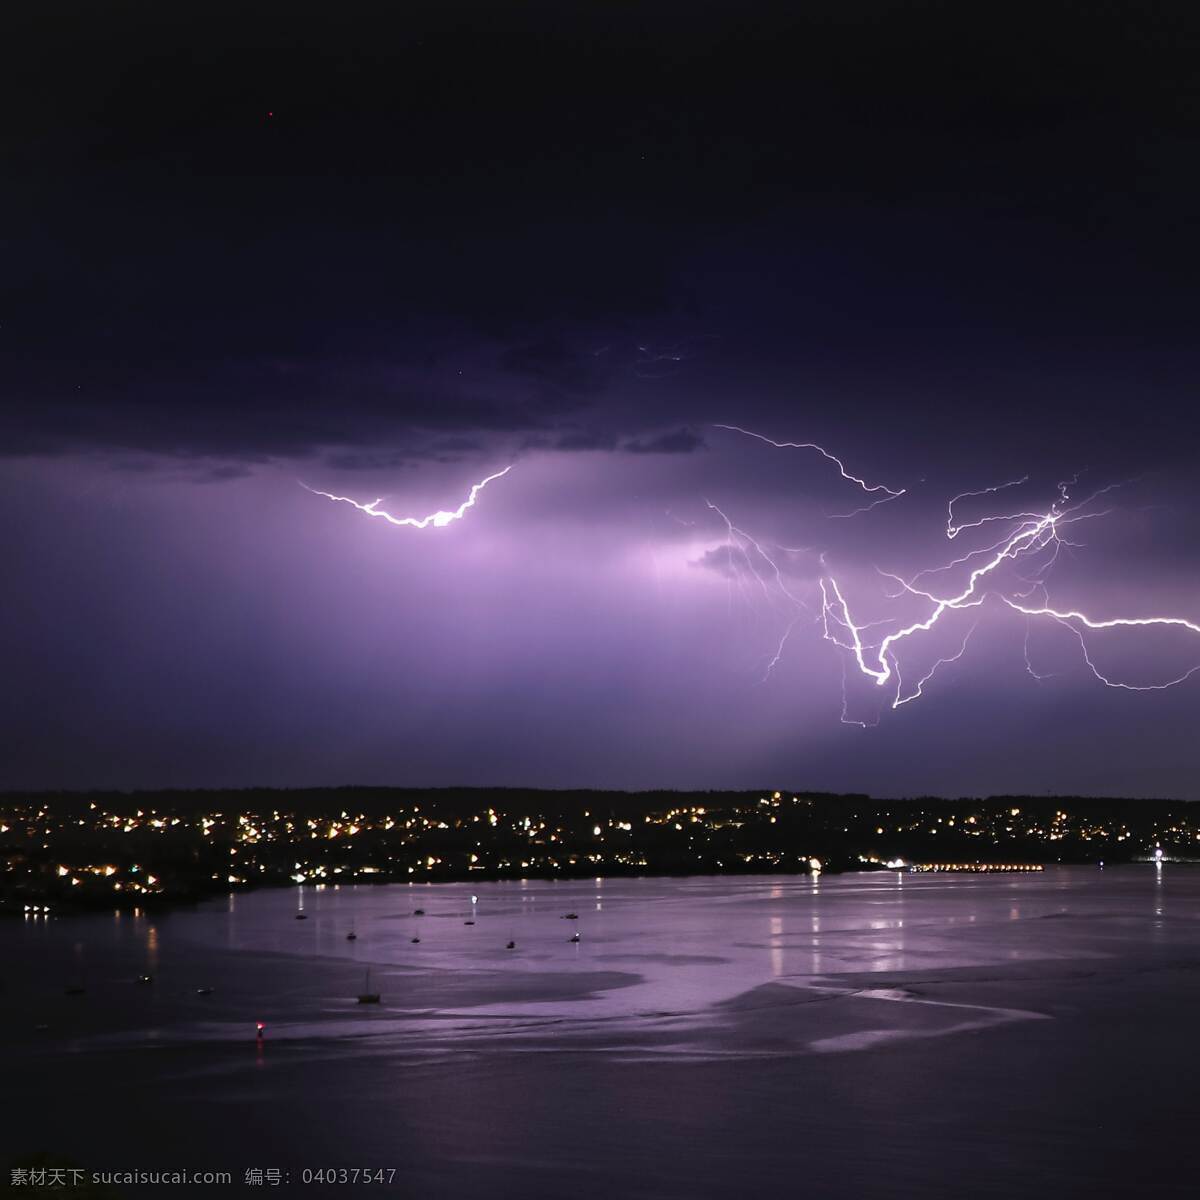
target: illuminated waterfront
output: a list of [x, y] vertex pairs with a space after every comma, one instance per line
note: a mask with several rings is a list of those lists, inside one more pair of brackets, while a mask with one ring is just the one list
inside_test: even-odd
[[919, 870], [1024, 870], [1044, 863], [1186, 858], [1200, 851], [1200, 816], [1185, 803], [1037, 797], [889, 800], [792, 792], [571, 792], [504, 790], [331, 789], [327, 790], [0, 796], [0, 911], [24, 911], [27, 906], [126, 907], [270, 885], [608, 875], [807, 872], [818, 862], [827, 871], [874, 869], [905, 863]]

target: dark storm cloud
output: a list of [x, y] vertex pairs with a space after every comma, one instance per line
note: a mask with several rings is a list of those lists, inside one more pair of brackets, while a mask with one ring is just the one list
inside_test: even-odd
[[[615, 444], [617, 434], [585, 435], [561, 429], [603, 386], [603, 372], [589, 368], [585, 358], [546, 344], [497, 349], [489, 340], [464, 334], [452, 339], [443, 335], [426, 363], [414, 366], [403, 357], [327, 358], [299, 353], [283, 358], [210, 361], [198, 358], [145, 371], [92, 362], [69, 368], [57, 363], [22, 364], [26, 378], [16, 380], [0, 411], [0, 444], [6, 454], [65, 453], [75, 450], [145, 451], [171, 455], [227, 455], [240, 461], [262, 461], [275, 456], [306, 456], [330, 447], [329, 462], [345, 469], [373, 469], [419, 459], [453, 460], [481, 449], [480, 436], [540, 436], [560, 449], [591, 448]], [[21, 399], [22, 383], [33, 396]], [[574, 438], [592, 439], [576, 447]]]
[[730, 580], [741, 578], [745, 568], [745, 554], [729, 545], [721, 545], [707, 550], [698, 558], [691, 561], [689, 565], [704, 570], [710, 570]]
[[584, 395], [600, 392], [609, 374], [596, 355], [581, 353], [567, 345], [564, 339], [558, 337], [513, 347], [505, 351], [501, 358], [502, 365], [511, 372], [530, 381], [539, 381], [554, 392], [566, 395]]
[[[777, 398], [783, 389], [850, 393], [860, 422], [918, 397], [922, 415], [954, 416], [960, 387], [985, 385], [1003, 403], [1087, 359], [1100, 379], [1049, 385], [1059, 427], [1085, 416], [1117, 424], [1137, 379], [1152, 378], [1158, 397], [1183, 394], [1197, 370], [1189, 320], [1200, 259], [1189, 230], [1199, 187], [1187, 139], [1198, 113], [1191, 75], [1196, 16], [1168, 8], [1151, 24], [1114, 10], [1091, 14], [1085, 30], [1064, 10], [1042, 15], [1032, 32], [1017, 20], [983, 21], [967, 6], [778, 9], [749, 22], [732, 6], [687, 12], [653, 2], [618, 20], [604, 4], [506, 6], [502, 14], [419, 3], [393, 19], [374, 6], [294, 7], [285, 28], [243, 11], [231, 25], [186, 2], [152, 15], [77, 7], [67, 28], [36, 6], [24, 8], [0, 64], [0, 144], [7, 184], [0, 207], [8, 241], [0, 284], [0, 452], [136, 451], [260, 460], [328, 451], [353, 466], [422, 459], [435, 438], [514, 439], [566, 449], [639, 448], [658, 430], [695, 421], [704, 399], [665, 389], [683, 379], [772, 392], [760, 406], [801, 425]], [[1138, 427], [1168, 424], [1158, 398]]]
[[703, 439], [687, 428], [632, 439], [628, 436], [657, 417], [654, 392], [644, 392], [642, 412], [611, 402], [630, 381], [637, 347], [598, 354], [586, 347], [601, 335], [573, 330], [576, 346], [563, 334], [543, 334], [535, 342], [514, 331], [511, 346], [477, 329], [446, 330], [445, 321], [428, 333], [399, 328], [394, 337], [367, 344], [356, 336], [357, 350], [324, 344], [316, 335], [311, 349], [296, 345], [283, 355], [211, 358], [208, 346], [192, 346], [180, 361], [157, 360], [153, 350], [136, 369], [125, 362], [88, 357], [81, 362], [28, 359], [13, 362], [8, 396], [0, 407], [0, 455], [137, 451], [172, 456], [225, 456], [243, 463], [317, 454], [338, 470], [375, 470], [429, 460], [448, 462], [483, 452], [498, 438], [515, 438], [523, 447], [567, 451], [622, 450], [632, 453], [687, 453], [704, 447]]
[[568, 430], [552, 438], [531, 439], [525, 443], [527, 447], [533, 449], [550, 449], [558, 451], [574, 452], [610, 451], [616, 448], [617, 440], [615, 434], [593, 429]]
[[706, 444], [703, 438], [693, 430], [686, 428], [680, 428], [650, 438], [626, 442], [621, 448], [627, 452], [641, 454], [687, 454], [706, 448]]
[[323, 458], [324, 464], [337, 471], [357, 472], [392, 471], [412, 465], [412, 457], [401, 451], [380, 452], [364, 451], [344, 451], [326, 454]]

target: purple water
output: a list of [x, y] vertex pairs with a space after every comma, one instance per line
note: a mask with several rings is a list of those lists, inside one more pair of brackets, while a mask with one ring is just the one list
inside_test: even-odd
[[[0, 924], [6, 1117], [0, 1139], [6, 1165], [40, 1152], [94, 1169], [228, 1169], [239, 1192], [246, 1168], [274, 1169], [305, 1195], [345, 1195], [346, 1186], [303, 1182], [322, 1167], [394, 1171], [390, 1183], [357, 1186], [403, 1196], [730, 1196], [782, 1187], [823, 1197], [925, 1196], [1189, 1194], [1193, 1018], [1200, 995], [1200, 869], [1148, 866], [996, 876], [871, 875], [583, 881], [297, 889], [243, 894], [168, 914], [33, 918]], [[379, 1005], [356, 1003], [364, 990], [381, 994]]]

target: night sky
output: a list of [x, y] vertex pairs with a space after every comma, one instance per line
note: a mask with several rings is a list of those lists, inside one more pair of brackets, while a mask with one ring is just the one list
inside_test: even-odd
[[[960, 502], [959, 517], [1061, 511], [1098, 491], [1036, 598], [1101, 619], [1172, 615], [1200, 623], [1200, 346], [1200, 9], [1193, 5], [747, 4], [401, 4], [35, 4], [8, 15], [0, 68], [0, 788], [343, 784], [815, 788], [887, 795], [1052, 792], [1200, 797], [1200, 675], [1159, 691], [1105, 686], [1088, 668], [1133, 687], [1158, 686], [1200, 665], [1200, 635], [1179, 625], [1085, 631], [1011, 609], [1020, 561], [984, 581], [985, 602], [907, 640], [898, 660], [908, 690], [943, 657], [920, 697], [898, 705], [823, 634], [821, 582], [835, 576], [858, 620], [923, 620], [933, 606], [879, 573], [910, 577], [1002, 539], [1021, 519], [946, 536], [948, 498], [1028, 476], [1026, 484]], [[417, 517], [458, 508], [478, 481], [511, 465], [456, 522], [399, 528], [306, 488]], [[777, 448], [717, 424], [826, 448], [869, 493], [816, 450]], [[966, 578], [961, 566], [921, 585], [951, 596]]]

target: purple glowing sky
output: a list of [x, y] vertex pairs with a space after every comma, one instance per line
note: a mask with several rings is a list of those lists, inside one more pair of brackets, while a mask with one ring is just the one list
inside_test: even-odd
[[[395, 528], [295, 487], [292, 464], [272, 464], [220, 483], [181, 482], [170, 469], [123, 474], [100, 462], [29, 460], [5, 467], [9, 553], [22, 581], [7, 623], [6, 659], [24, 686], [6, 696], [12, 784], [467, 783], [732, 786], [784, 777], [814, 787], [892, 792], [993, 790], [1178, 791], [1196, 752], [1180, 735], [1195, 707], [1195, 686], [1138, 695], [1105, 690], [1087, 672], [1068, 632], [1035, 623], [1028, 645], [1041, 682], [1025, 671], [1026, 622], [997, 603], [948, 620], [907, 658], [915, 672], [957, 649], [967, 624], [980, 623], [962, 660], [945, 666], [919, 701], [892, 712], [850, 665], [850, 715], [879, 723], [866, 730], [841, 724], [844, 655], [819, 637], [821, 552], [868, 621], [894, 610], [875, 566], [902, 573], [948, 561], [968, 548], [945, 540], [943, 495], [912, 495], [848, 523], [820, 515], [846, 492], [817, 462], [786, 464], [714, 433], [709, 450], [681, 456], [527, 451], [463, 520], [439, 529]], [[1057, 604], [1087, 603], [1098, 615], [1194, 614], [1195, 577], [1186, 558], [1167, 570], [1156, 549], [1171, 513], [1146, 503], [1169, 492], [1165, 480], [1128, 487], [1125, 502], [1095, 526], [1050, 587]], [[1089, 638], [1104, 666], [1138, 683], [1168, 677], [1200, 660], [1195, 638], [1144, 631]], [[359, 475], [324, 480], [368, 498], [386, 490], [402, 509], [428, 513], [463, 493], [474, 466], [458, 463], [407, 471], [390, 490]], [[727, 531], [705, 503], [714, 497], [784, 565], [787, 591], [813, 607], [804, 613], [753, 578], [729, 547]], [[778, 664], [766, 671], [787, 627], [793, 627]]]
[[[535, 5], [499, 29], [418, 8], [368, 43], [352, 14], [296, 15], [286, 34], [248, 18], [237, 47], [202, 19], [182, 33], [174, 18], [76, 30], [79, 45], [31, 11], [22, 61], [4, 76], [7, 260], [0, 292], [1, 787], [388, 783], [809, 788], [889, 794], [1041, 791], [1200, 796], [1199, 675], [1163, 692], [1104, 688], [1069, 629], [989, 600], [905, 641], [896, 661], [909, 689], [945, 658], [919, 699], [899, 705], [824, 634], [829, 619], [922, 621], [930, 607], [879, 572], [908, 579], [1013, 531], [991, 524], [947, 538], [948, 498], [1027, 476], [1022, 486], [961, 502], [959, 520], [1008, 511], [1048, 512], [1068, 478], [1075, 500], [1113, 483], [1031, 602], [1106, 618], [1172, 615], [1200, 623], [1200, 423], [1195, 416], [1199, 174], [1190, 148], [1193, 28], [1140, 42], [1110, 13], [1081, 40], [1076, 22], [982, 32], [949, 8], [912, 21], [882, 4], [861, 20], [798, 10], [748, 30], [732, 8], [681, 21], [667, 5], [622, 24], [603, 5], [554, 18]], [[1092, 663], [1109, 678], [1148, 687], [1200, 665], [1200, 638], [1184, 627], [1089, 632]], [[354, 506], [417, 519], [459, 510], [474, 484], [505, 469], [457, 519], [400, 527]], [[1012, 600], [1022, 560], [987, 581]], [[721, 425], [827, 449], [778, 448]]]

